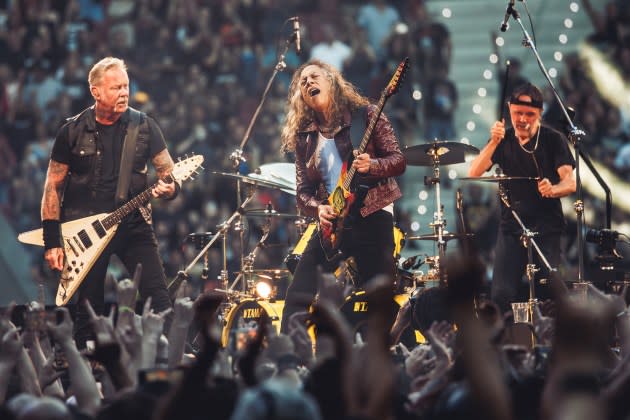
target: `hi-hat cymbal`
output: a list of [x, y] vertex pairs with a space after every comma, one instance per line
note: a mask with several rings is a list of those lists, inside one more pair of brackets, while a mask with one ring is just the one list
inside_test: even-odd
[[286, 185], [280, 183], [257, 177], [252, 177], [250, 176], [232, 173], [228, 173], [213, 171], [213, 174], [225, 177], [235, 178], [240, 180], [243, 182], [253, 185], [257, 187], [264, 187], [278, 189], [295, 195], [295, 190], [291, 191]]
[[297, 219], [302, 217], [300, 215], [294, 214], [280, 213], [274, 210], [260, 209], [256, 209], [254, 210], [245, 210], [244, 217], [260, 217], [283, 218], [290, 218]]
[[493, 182], [497, 182], [513, 180], [538, 180], [538, 177], [515, 176], [495, 175], [490, 176], [470, 177], [462, 177], [458, 179], [468, 181]]
[[[472, 238], [475, 235], [472, 233], [468, 233], [464, 234], [460, 233], [443, 233], [442, 236], [442, 240], [446, 241], [454, 239]], [[434, 234], [426, 234], [428, 235], [411, 236], [406, 238], [406, 240], [425, 240], [438, 241], [439, 239], [438, 235]]]
[[461, 142], [443, 141], [437, 141], [429, 143], [406, 147], [402, 152], [406, 159], [408, 165], [423, 166], [446, 165], [462, 163], [466, 161], [466, 157], [470, 155], [475, 155], [479, 153], [479, 149], [473, 146]]

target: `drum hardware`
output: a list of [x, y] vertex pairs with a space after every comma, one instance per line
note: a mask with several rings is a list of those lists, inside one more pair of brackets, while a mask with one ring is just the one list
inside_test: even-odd
[[432, 142], [408, 147], [402, 150], [408, 165], [417, 166], [435, 166], [436, 162], [442, 166], [446, 165], [462, 163], [466, 162], [469, 157], [480, 153], [478, 148], [461, 142], [443, 141], [436, 140]]
[[518, 176], [508, 176], [500, 174], [499, 175], [495, 175], [475, 177], [463, 177], [459, 178], [460, 180], [469, 181], [491, 182], [495, 182], [499, 183], [503, 181], [526, 180], [538, 181], [540, 179], [536, 177]]
[[[442, 236], [442, 241], [448, 241], [454, 239], [458, 239], [471, 238], [475, 235], [471, 233], [462, 234], [464, 233], [451, 233], [445, 230]], [[434, 234], [424, 234], [426, 235], [412, 236], [406, 238], [411, 241], [417, 240], [421, 240], [438, 241], [439, 237]]]
[[271, 208], [271, 210], [265, 209], [264, 210], [260, 209], [256, 209], [254, 210], [247, 210], [244, 215], [247, 217], [257, 217], [280, 218], [290, 218], [299, 219], [300, 217], [299, 215], [295, 214], [279, 213]]
[[246, 175], [235, 173], [228, 173], [216, 171], [213, 171], [212, 174], [216, 175], [230, 178], [234, 178], [241, 182], [248, 184], [254, 187], [263, 187], [281, 190], [295, 195], [295, 192], [288, 186], [284, 184], [278, 182], [272, 181], [259, 177], [254, 177]]
[[[548, 261], [538, 246], [534, 238], [537, 233], [532, 231], [526, 227], [510, 203], [503, 183], [499, 183], [499, 196], [504, 205], [510, 210], [515, 219], [521, 227], [522, 231], [520, 239], [523, 245], [527, 250], [528, 261], [525, 273], [528, 281], [529, 289], [528, 311], [530, 320], [533, 320], [534, 309], [538, 302], [535, 295], [534, 279], [535, 273], [540, 270], [533, 262], [533, 251], [535, 250], [543, 263], [547, 269], [549, 273], [556, 271], [556, 269], [551, 267]], [[532, 331], [532, 343], [536, 345], [536, 337]]]
[[226, 290], [228, 282], [227, 273], [227, 260], [226, 237], [227, 231], [232, 224], [240, 215], [243, 211], [243, 207], [253, 199], [253, 194], [250, 194], [230, 217], [223, 223], [219, 227], [218, 231], [210, 238], [207, 241], [200, 251], [185, 269], [178, 272], [174, 280], [169, 283], [167, 287], [171, 300], [173, 300], [182, 281], [189, 278], [188, 272], [190, 271], [202, 256], [207, 253], [208, 249], [214, 244], [219, 237], [223, 236], [223, 268], [220, 275], [221, 289]]

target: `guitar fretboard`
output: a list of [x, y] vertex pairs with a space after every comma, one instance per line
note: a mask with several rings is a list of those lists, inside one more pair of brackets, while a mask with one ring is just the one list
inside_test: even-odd
[[[148, 203], [152, 196], [151, 191], [157, 186], [157, 182], [133, 198], [103, 219], [102, 222], [103, 227], [107, 230], [118, 224], [128, 215], [133, 211], [145, 204]], [[171, 175], [168, 175], [162, 180], [166, 183], [170, 183], [174, 181]]]

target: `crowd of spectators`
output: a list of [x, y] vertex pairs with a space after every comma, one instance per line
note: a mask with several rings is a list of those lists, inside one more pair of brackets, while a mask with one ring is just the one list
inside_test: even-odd
[[515, 323], [510, 313], [503, 315], [495, 304], [481, 297], [484, 267], [475, 256], [461, 256], [446, 263], [449, 273], [449, 287], [423, 290], [402, 303], [392, 324], [391, 304], [395, 296], [389, 279], [377, 276], [366, 285], [361, 302], [370, 308], [363, 314], [361, 334], [338, 309], [346, 294], [343, 276], [320, 275], [318, 298], [311, 311], [293, 314], [288, 334], [278, 334], [272, 314], [264, 310], [246, 317], [227, 333], [220, 334], [231, 313], [222, 293], [208, 292], [191, 299], [189, 286], [184, 280], [176, 294], [173, 309], [155, 314], [147, 301], [139, 316], [133, 312], [139, 280], [126, 278], [116, 284], [116, 295], [108, 316], [97, 316], [86, 301], [95, 338], [85, 351], [79, 351], [72, 338], [73, 324], [68, 307], [47, 311], [35, 301], [18, 312], [13, 304], [0, 315], [0, 417], [8, 419], [254, 419], [370, 419], [374, 420], [395, 419], [625, 419], [630, 413], [627, 403], [630, 320], [625, 294], [605, 294], [592, 285], [580, 292], [568, 290], [563, 280], [555, 275], [550, 279], [555, 301], [535, 302], [530, 318]]

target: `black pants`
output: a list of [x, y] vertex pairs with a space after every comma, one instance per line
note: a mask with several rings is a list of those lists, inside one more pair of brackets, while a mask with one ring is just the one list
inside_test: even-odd
[[[345, 257], [354, 256], [359, 272], [359, 280], [365, 283], [378, 274], [385, 274], [394, 278], [395, 268], [393, 257], [394, 242], [393, 231], [393, 217], [389, 212], [381, 210], [364, 217], [355, 217], [352, 228], [343, 238], [342, 247]], [[338, 267], [338, 261], [332, 263], [327, 260], [320, 244], [319, 231], [316, 231], [310, 239], [297, 265], [292, 282], [288, 289], [282, 316], [281, 331], [285, 333], [288, 331], [288, 319], [294, 313], [307, 310], [317, 292], [317, 266], [321, 266], [325, 272], [332, 272]]]
[[[526, 302], [529, 297], [529, 288], [526, 273], [526, 266], [528, 262], [528, 250], [524, 247], [519, 234], [505, 233], [500, 228], [495, 248], [495, 258], [491, 289], [491, 298], [504, 312], [510, 310], [512, 302]], [[552, 268], [557, 268], [561, 260], [560, 234], [547, 234], [534, 236], [535, 241]], [[540, 259], [536, 250], [532, 248], [533, 262], [539, 270], [534, 277], [536, 299], [543, 300], [551, 297], [548, 284], [541, 284], [540, 279], [548, 279], [548, 271], [545, 265]]]
[[87, 298], [97, 314], [109, 313], [109, 308], [105, 308], [104, 284], [110, 257], [114, 254], [118, 256], [125, 266], [131, 279], [138, 263], [142, 263], [142, 275], [139, 290], [141, 301], [145, 301], [149, 296], [153, 297], [151, 306], [157, 313], [171, 307], [171, 303], [166, 286], [166, 280], [162, 261], [159, 255], [157, 241], [152, 226], [137, 218], [132, 222], [123, 222], [108, 245], [100, 256], [79, 288], [75, 322], [75, 340], [79, 347], [85, 347], [85, 341], [93, 337], [93, 332], [89, 322], [89, 317], [82, 300]]

